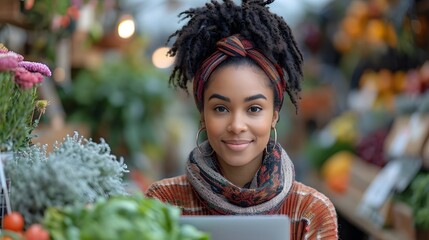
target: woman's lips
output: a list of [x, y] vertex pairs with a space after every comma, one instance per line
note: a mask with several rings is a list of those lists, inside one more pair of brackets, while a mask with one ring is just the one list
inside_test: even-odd
[[252, 141], [248, 140], [225, 140], [223, 141], [228, 148], [234, 151], [242, 151], [248, 147]]

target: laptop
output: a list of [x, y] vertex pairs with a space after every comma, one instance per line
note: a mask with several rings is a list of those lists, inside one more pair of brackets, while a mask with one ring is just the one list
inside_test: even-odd
[[242, 239], [249, 240], [259, 240], [263, 239], [270, 240], [290, 240], [290, 219], [284, 215], [252, 215], [244, 216], [230, 215], [228, 216], [180, 216], [179, 221], [180, 225], [187, 224], [196, 227], [198, 230], [206, 232], [210, 234], [212, 240], [238, 240]]

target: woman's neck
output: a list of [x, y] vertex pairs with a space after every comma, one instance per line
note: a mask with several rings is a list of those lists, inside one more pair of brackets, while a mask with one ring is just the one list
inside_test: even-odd
[[259, 169], [262, 163], [262, 156], [256, 159], [248, 164], [244, 166], [234, 166], [228, 165], [221, 161], [219, 161], [220, 166], [222, 175], [232, 183], [238, 187], [242, 187], [246, 185], [247, 183], [251, 182], [255, 175]]

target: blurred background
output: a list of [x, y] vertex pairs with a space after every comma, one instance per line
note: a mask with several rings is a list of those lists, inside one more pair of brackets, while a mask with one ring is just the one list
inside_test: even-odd
[[[277, 0], [269, 8], [289, 22], [304, 56], [304, 78], [298, 114], [288, 101], [283, 108], [278, 129], [278, 138], [295, 163], [297, 179], [328, 195], [338, 210], [341, 239], [428, 239], [429, 217], [429, 92], [429, 0]], [[35, 141], [49, 146], [75, 132], [94, 140], [105, 139], [115, 155], [123, 157], [131, 170], [127, 180], [137, 189], [144, 191], [152, 181], [183, 174], [187, 154], [195, 147], [195, 136], [199, 126], [199, 115], [190, 96], [168, 86], [168, 79], [174, 59], [166, 57], [168, 36], [185, 23], [179, 21], [178, 14], [189, 8], [203, 5], [206, 1], [200, 0], [0, 0], [0, 42], [11, 50], [24, 55], [27, 60], [46, 63], [54, 74], [41, 85], [39, 95], [50, 103], [36, 131]], [[367, 215], [363, 208], [371, 209]]]

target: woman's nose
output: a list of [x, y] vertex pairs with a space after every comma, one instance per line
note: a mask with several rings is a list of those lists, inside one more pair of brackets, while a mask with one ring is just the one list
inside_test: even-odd
[[247, 131], [247, 124], [246, 124], [244, 116], [241, 116], [241, 114], [232, 114], [231, 117], [227, 130], [235, 134], [238, 134], [242, 132]]

